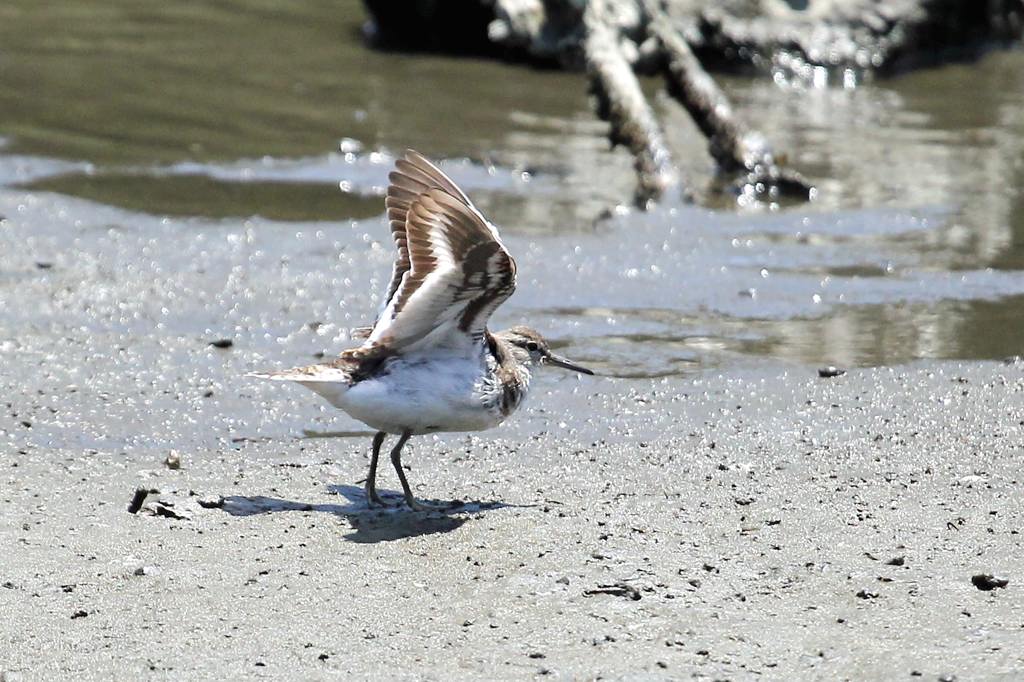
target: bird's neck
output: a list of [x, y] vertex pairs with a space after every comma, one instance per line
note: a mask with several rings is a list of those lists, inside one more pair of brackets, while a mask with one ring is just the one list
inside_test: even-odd
[[[493, 377], [495, 389], [499, 391], [497, 403], [502, 414], [507, 415], [516, 409], [525, 398], [528, 391], [531, 377], [529, 366], [529, 354], [517, 347], [487, 332], [486, 336], [487, 350], [493, 361]], [[525, 356], [520, 359], [519, 354]]]

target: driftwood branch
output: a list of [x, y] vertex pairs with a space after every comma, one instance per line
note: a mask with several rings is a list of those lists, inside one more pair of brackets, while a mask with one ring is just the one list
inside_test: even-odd
[[[643, 32], [657, 40], [664, 55], [664, 74], [669, 93], [686, 109], [708, 141], [709, 151], [722, 175], [734, 178], [742, 196], [777, 198], [783, 194], [808, 200], [812, 188], [797, 174], [783, 169], [763, 135], [744, 126], [734, 114], [726, 96], [704, 69], [683, 37], [653, 0], [647, 0]], [[681, 181], [657, 118], [641, 89], [634, 67], [627, 58], [620, 40], [620, 32], [610, 15], [610, 7], [602, 0], [588, 2], [582, 18], [585, 31], [583, 51], [598, 115], [610, 123], [610, 138], [613, 145], [623, 144], [633, 154], [638, 180], [635, 202], [643, 208], [672, 188], [687, 200], [692, 200], [689, 190]]]
[[583, 43], [583, 49], [592, 92], [596, 95], [598, 115], [611, 124], [610, 137], [613, 145], [621, 144], [627, 147], [633, 155], [638, 178], [636, 201], [643, 208], [651, 201], [661, 197], [666, 190], [679, 185], [679, 174], [673, 163], [655, 114], [644, 96], [634, 71], [622, 52], [617, 34], [606, 17], [602, 0], [595, 0], [587, 4], [583, 19], [586, 33]]
[[699, 129], [707, 139], [709, 152], [721, 173], [738, 176], [743, 189], [756, 195], [780, 193], [807, 200], [813, 188], [798, 174], [781, 167], [779, 158], [773, 151], [765, 136], [755, 130], [746, 128], [737, 118], [727, 97], [701, 65], [688, 44], [653, 0], [645, 0], [649, 18], [648, 30], [661, 43], [665, 56], [664, 76], [667, 82], [667, 90], [687, 111]]
[[736, 178], [744, 196], [773, 198], [783, 195], [810, 199], [813, 191], [798, 174], [783, 167], [784, 155], [773, 151], [764, 137], [742, 123], [704, 66], [754, 69], [781, 78], [821, 86], [836, 78], [848, 88], [877, 71], [893, 71], [959, 54], [975, 54], [1000, 41], [1019, 41], [1024, 35], [1024, 0], [805, 0], [798, 2], [751, 0], [523, 0], [469, 0], [460, 3], [414, 0], [402, 3], [363, 0], [375, 19], [366, 34], [381, 45], [490, 52], [574, 68], [585, 62], [599, 115], [610, 122], [612, 143], [627, 146], [634, 157], [638, 178], [637, 201], [644, 206], [673, 188], [687, 196], [665, 142], [663, 131], [637, 80], [636, 71], [661, 70], [669, 92], [686, 109], [708, 141], [709, 150], [722, 176]]

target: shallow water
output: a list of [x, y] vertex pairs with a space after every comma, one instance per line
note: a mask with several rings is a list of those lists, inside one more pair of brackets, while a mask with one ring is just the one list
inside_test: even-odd
[[[532, 70], [485, 60], [374, 52], [359, 38], [360, 3], [294, 2], [148, 3], [82, 0], [41, 5], [34, 0], [9, 0], [0, 6], [0, 191], [9, 207], [41, 202], [73, 217], [66, 230], [204, 231], [220, 226], [230, 235], [258, 229], [261, 249], [290, 255], [297, 267], [322, 267], [302, 254], [358, 253], [367, 243], [386, 240], [381, 195], [394, 152], [410, 145], [437, 158], [501, 226], [520, 264], [520, 289], [495, 320], [500, 324], [529, 321], [604, 373], [625, 377], [670, 375], [767, 356], [803, 362], [860, 365], [892, 364], [919, 358], [1000, 358], [1020, 353], [1024, 339], [1024, 52], [995, 52], [975, 63], [949, 65], [845, 90], [778, 86], [767, 79], [722, 79], [738, 110], [788, 153], [791, 165], [819, 183], [820, 199], [810, 206], [744, 208], [711, 191], [711, 165], [701, 140], [683, 113], [662, 95], [655, 98], [668, 123], [671, 143], [704, 208], [664, 205], [645, 215], [626, 210], [634, 181], [629, 158], [621, 150], [609, 154], [603, 126], [590, 111], [582, 75]], [[317, 338], [328, 353], [346, 345], [342, 325], [363, 323], [334, 312], [331, 286], [367, 287], [376, 296], [388, 265], [384, 257], [338, 259], [307, 291], [297, 313], [287, 301], [246, 302], [246, 314], [283, 330], [317, 319], [338, 324], [337, 330]], [[33, 320], [30, 308], [0, 307], [0, 329], [8, 337]], [[109, 243], [77, 233], [75, 246], [102, 265]], [[217, 321], [185, 311], [173, 323], [202, 333]], [[129, 334], [146, 330], [125, 316], [111, 315], [95, 322]], [[257, 280], [259, 258], [239, 264], [229, 250], [210, 267], [244, 267]], [[164, 268], [187, 267], [181, 253], [165, 253]], [[596, 221], [602, 210], [621, 205], [609, 220]], [[0, 273], [9, 284], [23, 275]]]

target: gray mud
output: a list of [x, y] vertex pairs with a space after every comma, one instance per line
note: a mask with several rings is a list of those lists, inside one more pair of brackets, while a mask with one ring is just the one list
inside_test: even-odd
[[[692, 381], [541, 378], [529, 412], [492, 434], [417, 439], [407, 459], [421, 497], [468, 500], [466, 507], [444, 514], [369, 511], [357, 482], [365, 472], [367, 438], [348, 437], [344, 418], [326, 419], [304, 392], [250, 385], [237, 376], [250, 352], [206, 350], [203, 339], [164, 335], [124, 352], [107, 369], [121, 378], [84, 379], [77, 390], [51, 383], [88, 363], [89, 351], [70, 342], [35, 350], [37, 380], [5, 376], [4, 393], [18, 398], [18, 414], [3, 415], [10, 442], [0, 455], [4, 484], [0, 541], [7, 548], [0, 600], [5, 617], [3, 667], [30, 677], [361, 677], [517, 679], [548, 674], [560, 677], [884, 678], [954, 674], [965, 678], [1012, 678], [1021, 668], [1020, 528], [1024, 522], [1020, 488], [1022, 365], [929, 362], [893, 369], [856, 370], [836, 379], [819, 379], [811, 367], [774, 365], [707, 373]], [[195, 367], [221, 366], [218, 377], [174, 376], [169, 367], [173, 354]], [[1010, 578], [1007, 588], [980, 592], [970, 580], [981, 572]], [[140, 514], [125, 511], [138, 487], [152, 490]], [[171, 471], [162, 464], [171, 447], [179, 452], [183, 468]], [[301, 423], [315, 431], [285, 437], [280, 432]]]
[[[319, 3], [218, 5], [67, 2], [41, 13], [18, 0], [0, 6], [0, 59], [12, 88], [0, 92], [0, 614], [0, 674], [6, 679], [163, 677], [586, 678], [886, 678], [913, 675], [1011, 679], [1022, 670], [1021, 462], [1024, 364], [1002, 361], [1024, 349], [1022, 53], [1006, 53], [850, 90], [819, 90], [734, 79], [725, 82], [739, 111], [754, 112], [820, 187], [819, 201], [809, 206], [741, 205], [707, 191], [701, 208], [666, 205], [642, 215], [619, 206], [634, 180], [627, 156], [608, 152], [577, 77], [486, 62], [368, 52], [351, 38], [362, 15]], [[395, 151], [409, 145], [435, 156], [498, 224], [519, 265], [519, 291], [495, 316], [495, 327], [529, 322], [599, 377], [542, 372], [525, 411], [493, 433], [415, 438], [406, 459], [417, 495], [467, 502], [448, 513], [370, 512], [361, 494], [370, 433], [298, 387], [252, 383], [243, 373], [315, 361], [351, 345], [349, 330], [371, 320], [390, 271], [391, 250], [380, 198]], [[710, 187], [710, 164], [678, 116], [671, 143]], [[983, 592], [971, 576], [990, 573], [1010, 583]], [[833, 379], [817, 377], [826, 364], [849, 370]], [[301, 40], [306, 50], [267, 51]], [[138, 514], [126, 510], [140, 488]]]
[[[499, 315], [502, 324], [530, 320], [603, 376], [587, 379], [549, 371], [537, 377], [529, 409], [495, 433], [415, 439], [408, 461], [419, 496], [469, 502], [444, 515], [369, 511], [358, 483], [365, 474], [369, 432], [300, 388], [252, 383], [245, 370], [304, 362], [347, 345], [347, 329], [368, 319], [385, 276], [389, 257], [381, 218], [345, 225], [157, 219], [50, 195], [4, 190], [0, 195], [4, 214], [2, 375], [0, 543], [5, 548], [0, 607], [7, 614], [2, 669], [38, 678], [302, 676], [518, 678], [549, 673], [564, 677], [885, 677], [918, 673], [998, 677], [1020, 670], [1021, 454], [1024, 365], [931, 360], [820, 379], [807, 363], [762, 359], [711, 335], [664, 338], [699, 300], [737, 336], [757, 337], [759, 324], [725, 320], [738, 298], [708, 296], [715, 289], [736, 290], [738, 282], [679, 284], [680, 310], [651, 310], [637, 279], [655, 275], [626, 253], [587, 254], [603, 236], [581, 235], [575, 263], [560, 237], [508, 239], [521, 265], [521, 291]], [[646, 239], [674, 239], [665, 214], [630, 226]], [[1009, 587], [982, 592], [970, 582], [979, 572], [1009, 577]], [[568, 293], [561, 272], [578, 273], [607, 285]], [[139, 488], [150, 491], [136, 515], [125, 510]], [[734, 223], [736, 235], [773, 218], [766, 216]], [[926, 311], [941, 297], [934, 290], [914, 299]], [[614, 328], [627, 324], [646, 331], [619, 335]], [[561, 311], [541, 305], [562, 296]], [[182, 468], [165, 466], [173, 450]]]

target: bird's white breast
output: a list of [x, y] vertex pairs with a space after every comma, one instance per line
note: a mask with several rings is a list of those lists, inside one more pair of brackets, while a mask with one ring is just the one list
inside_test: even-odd
[[491, 428], [501, 423], [505, 417], [489, 398], [488, 391], [491, 369], [482, 353], [471, 357], [425, 352], [391, 358], [376, 376], [362, 380], [344, 391], [332, 392], [318, 391], [333, 404], [355, 418], [378, 430], [396, 434], [408, 431], [414, 435], [442, 431], [473, 431]]

